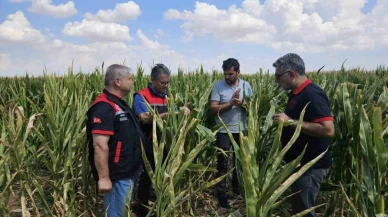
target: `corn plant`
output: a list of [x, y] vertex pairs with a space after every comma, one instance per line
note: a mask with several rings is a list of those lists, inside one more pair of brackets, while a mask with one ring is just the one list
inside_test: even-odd
[[[170, 94], [168, 99], [169, 109], [169, 116], [164, 122], [153, 109], [147, 104], [153, 117], [153, 146], [155, 166], [155, 170], [152, 169], [143, 148], [143, 159], [145, 162], [146, 170], [150, 177], [157, 197], [153, 207], [150, 210], [149, 214], [155, 209], [157, 216], [168, 216], [173, 215], [177, 208], [179, 207], [192, 196], [197, 193], [216, 184], [225, 177], [220, 177], [211, 181], [200, 187], [195, 188], [196, 184], [204, 173], [199, 172], [196, 176], [189, 176], [189, 179], [185, 178], [195, 159], [208, 143], [214, 142], [216, 133], [209, 130], [200, 125], [200, 120], [193, 117], [195, 115], [185, 116], [183, 109], [180, 109], [179, 114], [175, 113], [173, 96]], [[162, 134], [161, 140], [157, 142], [157, 128], [161, 130]], [[206, 171], [206, 165], [199, 166], [199, 171]], [[168, 151], [166, 158], [162, 158], [166, 148]], [[187, 146], [193, 147], [192, 149], [185, 152]], [[196, 138], [202, 138], [198, 141]], [[186, 139], [190, 136], [191, 139]], [[196, 165], [197, 169], [199, 165]]]
[[[84, 119], [86, 111], [94, 99], [104, 87], [104, 63], [90, 73], [74, 72], [70, 66], [64, 76], [57, 76], [44, 71], [44, 75], [39, 77], [28, 76], [11, 78], [0, 78], [0, 171], [0, 216], [7, 216], [20, 208], [25, 215], [46, 216], [94, 216], [101, 211], [101, 196], [97, 194], [90, 172], [85, 141]], [[322, 195], [317, 200], [325, 204], [318, 210], [326, 216], [385, 216], [387, 196], [387, 129], [388, 99], [387, 94], [388, 68], [381, 66], [371, 71], [358, 68], [346, 69], [343, 64], [340, 70], [310, 72], [308, 76], [325, 90], [330, 101], [336, 128], [335, 136], [329, 149], [334, 161], [326, 180], [322, 185]], [[219, 126], [213, 127], [214, 119], [207, 115], [209, 94], [214, 83], [223, 78], [223, 74], [215, 70], [208, 73], [201, 68], [188, 72], [180, 68], [172, 75], [168, 101], [171, 115], [165, 120], [155, 119], [155, 125], [163, 133], [162, 141], [153, 147], [157, 150], [164, 149], [170, 154], [164, 161], [159, 154], [157, 167], [151, 173], [158, 198], [151, 208], [159, 215], [203, 215], [198, 210], [198, 201], [207, 193], [204, 188], [215, 184], [219, 179], [214, 179], [217, 149], [214, 145], [214, 136]], [[275, 84], [273, 75], [260, 69], [256, 74], [242, 74], [242, 78], [251, 84], [254, 94], [246, 103], [249, 131], [241, 137], [241, 147], [235, 147], [242, 172], [240, 178], [246, 199], [247, 215], [276, 215], [287, 216], [286, 189], [292, 175], [285, 169], [294, 167], [297, 161], [286, 164], [281, 163], [281, 156], [286, 149], [280, 146], [278, 134], [283, 125], [274, 125], [270, 116], [284, 108], [287, 98]], [[134, 90], [126, 99], [132, 105], [134, 92], [147, 86], [151, 79], [140, 64], [134, 71]], [[191, 114], [186, 117], [181, 110], [178, 115], [174, 115], [173, 107], [190, 103]], [[236, 211], [233, 216], [242, 216]], [[270, 192], [277, 192], [269, 197]]]
[[0, 175], [0, 216], [8, 216], [10, 212], [8, 205], [11, 194], [17, 194], [20, 199], [20, 205], [22, 209], [23, 216], [31, 214], [27, 208], [27, 198], [31, 201], [37, 216], [40, 216], [38, 207], [34, 195], [35, 188], [29, 180], [34, 180], [34, 168], [36, 165], [34, 161], [39, 152], [30, 143], [35, 140], [31, 134], [37, 114], [32, 115], [30, 118], [26, 118], [22, 107], [11, 105], [7, 105], [2, 115], [2, 121], [0, 133], [0, 170], [2, 171]]
[[[299, 165], [305, 151], [297, 158], [291, 162], [283, 166], [281, 161], [288, 150], [289, 150], [298, 137], [300, 132], [305, 109], [300, 116], [299, 123], [291, 140], [282, 149], [280, 139], [284, 123], [284, 119], [279, 122], [273, 143], [263, 162], [257, 160], [257, 148], [264, 145], [257, 142], [261, 135], [257, 135], [259, 127], [255, 118], [258, 104], [254, 96], [252, 101], [248, 99], [247, 107], [249, 112], [248, 125], [248, 136], [240, 132], [240, 148], [222, 120], [221, 121], [227, 132], [232, 143], [238, 160], [241, 165], [247, 214], [248, 217], [263, 216], [272, 216], [272, 209], [279, 205], [277, 201], [284, 192], [306, 171], [316, 162], [322, 157], [324, 153], [321, 154], [313, 160], [299, 168], [297, 172], [293, 173]], [[268, 130], [272, 122], [272, 117], [274, 109], [272, 108], [266, 118], [264, 130]]]

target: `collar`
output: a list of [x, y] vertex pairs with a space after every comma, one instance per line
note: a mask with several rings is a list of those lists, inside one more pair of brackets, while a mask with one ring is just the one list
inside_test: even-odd
[[152, 93], [163, 98], [168, 95], [168, 92], [161, 93], [161, 94], [157, 92], [156, 91], [152, 86], [152, 83], [150, 83], [149, 82], [148, 87]]
[[105, 94], [109, 96], [109, 95], [112, 96], [116, 97], [117, 99], [121, 100], [121, 97], [118, 96], [112, 93], [105, 89], [103, 91], [104, 95]]
[[298, 94], [307, 86], [311, 83], [313, 82], [309, 79], [306, 80], [306, 81], [299, 86], [296, 90], [292, 92], [294, 94], [292, 95], [296, 95]]

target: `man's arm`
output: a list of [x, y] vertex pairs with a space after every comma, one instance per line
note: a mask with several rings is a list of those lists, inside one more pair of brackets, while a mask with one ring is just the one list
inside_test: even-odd
[[[305, 134], [315, 137], [333, 137], [335, 132], [334, 128], [334, 124], [333, 121], [324, 121], [322, 122], [317, 123], [311, 122], [302, 122], [302, 126], [301, 131]], [[295, 129], [299, 121], [298, 120], [294, 120], [294, 122], [292, 126]]]
[[233, 107], [233, 105], [237, 106], [241, 106], [243, 103], [242, 99], [241, 101], [240, 98], [240, 93], [241, 89], [239, 89], [234, 92], [230, 101], [226, 103], [222, 104], [217, 100], [213, 100], [215, 99], [219, 96], [218, 95], [213, 88], [211, 99], [214, 99], [210, 101], [209, 115], [213, 115], [219, 112], [221, 113], [226, 111]]
[[230, 109], [233, 105], [231, 101], [223, 104], [220, 104], [219, 101], [212, 101], [210, 102], [209, 115], [214, 115], [218, 113], [218, 111], [221, 113]]
[[[152, 115], [149, 111], [148, 107], [147, 107], [144, 99], [140, 94], [136, 94], [134, 98], [134, 109], [139, 118], [140, 122], [144, 124], [151, 124], [153, 120], [153, 116]], [[160, 113], [159, 115], [161, 118], [162, 119], [166, 119], [168, 113]]]
[[93, 134], [94, 157], [94, 161], [98, 174], [99, 178], [98, 185], [100, 194], [101, 193], [108, 193], [112, 190], [112, 185], [111, 181], [109, 177], [109, 169], [108, 165], [109, 153], [109, 149], [108, 142], [110, 137], [109, 135]]
[[[153, 119], [153, 117], [151, 113], [149, 112], [142, 112], [144, 113], [140, 113], [138, 116], [141, 122], [145, 124], [149, 124], [152, 123]], [[164, 120], [168, 115], [168, 113], [163, 113], [159, 114], [160, 118]]]
[[[332, 120], [326, 120], [328, 121], [323, 121], [315, 123], [316, 122], [307, 122], [303, 121], [302, 124], [301, 132], [302, 132], [307, 135], [317, 137], [333, 137], [334, 135], [334, 124]], [[279, 114], [275, 114], [272, 119], [276, 122], [277, 122], [281, 119], [282, 119], [286, 122], [290, 120], [291, 120], [285, 113], [281, 113]], [[297, 128], [296, 127], [299, 121], [295, 119], [292, 125], [293, 128]]]
[[[311, 102], [307, 106], [305, 115], [310, 122], [303, 122], [301, 131], [306, 134], [311, 136], [320, 137], [333, 137], [335, 133], [333, 120], [328, 99], [325, 93], [323, 91], [318, 93], [314, 92], [309, 92], [307, 100]], [[295, 127], [299, 121], [294, 119], [294, 124], [291, 126]]]

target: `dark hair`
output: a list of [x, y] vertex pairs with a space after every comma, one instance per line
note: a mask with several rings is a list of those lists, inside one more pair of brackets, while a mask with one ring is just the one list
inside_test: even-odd
[[171, 73], [169, 69], [163, 64], [157, 64], [152, 68], [151, 73], [151, 78], [158, 79], [160, 77], [161, 73], [163, 73], [167, 75], [169, 78], [171, 74]]
[[232, 58], [228, 58], [228, 59], [223, 61], [222, 68], [224, 71], [229, 70], [233, 67], [233, 70], [237, 72], [240, 68], [240, 65], [237, 59]]
[[128, 67], [123, 65], [115, 64], [111, 64], [106, 70], [104, 84], [105, 86], [109, 86], [113, 84], [115, 79], [124, 79], [127, 74], [131, 72], [131, 69]]
[[294, 53], [289, 53], [285, 55], [276, 60], [276, 61], [277, 62], [273, 63], [273, 67], [278, 67], [283, 71], [288, 70], [292, 70], [296, 72], [300, 75], [305, 75], [305, 65], [303, 59], [298, 55]]

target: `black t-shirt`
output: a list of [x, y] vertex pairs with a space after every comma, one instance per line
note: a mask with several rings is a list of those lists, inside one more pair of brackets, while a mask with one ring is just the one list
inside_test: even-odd
[[[307, 105], [304, 116], [303, 121], [308, 122], [313, 122], [318, 123], [324, 121], [333, 120], [327, 95], [320, 87], [308, 79], [308, 80], [301, 85], [298, 89], [290, 93], [285, 111], [285, 114], [289, 116], [291, 119], [298, 120], [303, 109]], [[285, 159], [288, 162], [292, 161], [300, 155], [307, 144], [307, 147], [305, 153], [301, 161], [302, 166], [312, 160], [326, 150], [329, 146], [330, 138], [315, 137], [307, 135], [301, 132], [298, 138], [286, 154]], [[327, 168], [331, 166], [332, 161], [330, 153], [326, 151], [326, 154], [312, 167], [317, 168]], [[295, 131], [292, 127], [288, 126], [283, 128], [281, 140], [284, 146], [286, 145], [293, 135]]]

